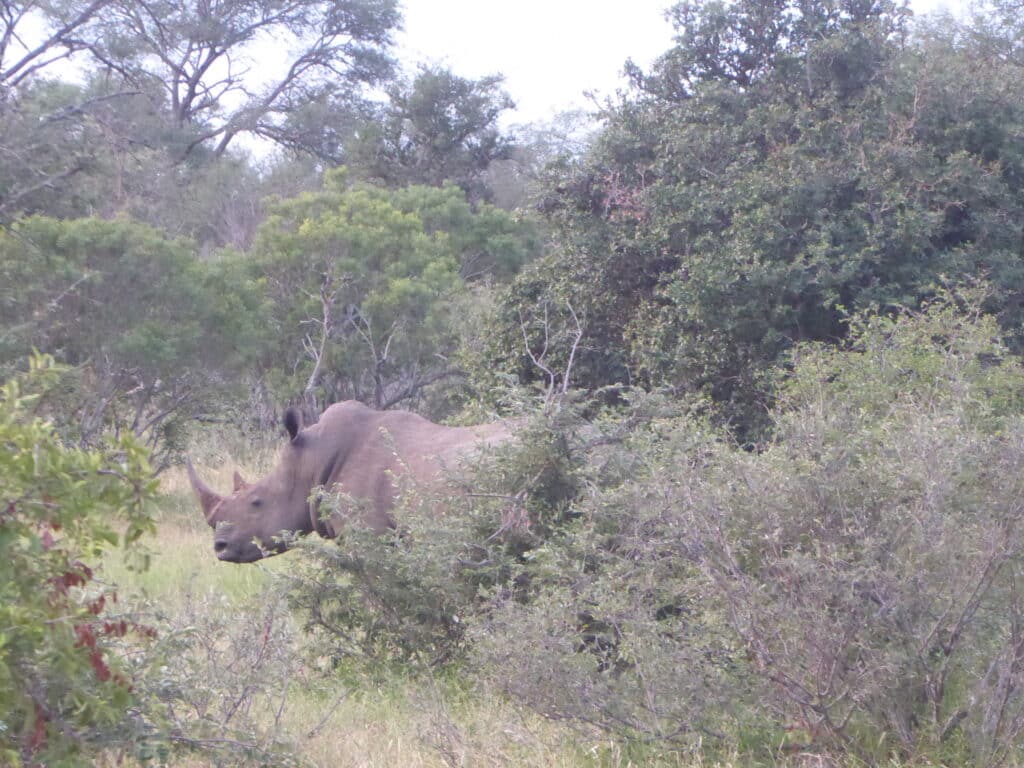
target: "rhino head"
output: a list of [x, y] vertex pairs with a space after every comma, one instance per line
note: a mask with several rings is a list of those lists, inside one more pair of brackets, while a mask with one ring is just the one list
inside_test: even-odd
[[284, 533], [309, 533], [313, 528], [308, 504], [311, 482], [303, 482], [302, 459], [301, 418], [296, 410], [288, 410], [284, 423], [291, 439], [275, 469], [262, 479], [249, 483], [236, 471], [231, 495], [223, 496], [214, 491], [201, 480], [189, 460], [187, 467], [190, 482], [198, 498], [207, 523], [214, 529], [214, 551], [219, 560], [245, 564], [283, 551], [288, 547], [279, 539]]

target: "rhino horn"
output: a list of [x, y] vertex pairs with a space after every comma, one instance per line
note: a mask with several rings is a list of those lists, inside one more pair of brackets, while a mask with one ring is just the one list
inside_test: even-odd
[[236, 492], [245, 488], [248, 484], [236, 469], [233, 475], [233, 490]]
[[190, 460], [187, 460], [187, 469], [190, 482], [200, 502], [207, 521], [211, 526], [215, 526], [212, 515], [214, 510], [218, 504], [222, 501], [222, 497], [206, 485], [198, 476]]

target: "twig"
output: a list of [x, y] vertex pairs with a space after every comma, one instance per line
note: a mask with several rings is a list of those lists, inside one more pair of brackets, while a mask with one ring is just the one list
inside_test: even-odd
[[311, 730], [306, 733], [306, 738], [312, 738], [319, 734], [319, 733], [328, 722], [340, 706], [348, 697], [348, 693], [346, 692], [338, 697], [335, 702], [329, 710]]

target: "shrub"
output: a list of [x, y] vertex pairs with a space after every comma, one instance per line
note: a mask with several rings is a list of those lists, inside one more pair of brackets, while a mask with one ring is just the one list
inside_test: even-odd
[[[295, 623], [280, 598], [266, 591], [247, 601], [233, 601], [213, 592], [201, 597], [188, 590], [181, 610], [167, 613], [157, 608], [152, 622], [159, 632], [158, 639], [137, 656], [138, 695], [142, 703], [140, 734], [134, 754], [144, 762], [173, 765], [188, 757], [203, 759], [222, 767], [259, 765], [268, 768], [300, 764], [294, 749], [294, 736], [286, 731], [297, 700], [314, 699], [322, 692], [318, 672], [307, 668], [299, 648]], [[322, 722], [310, 721], [303, 731], [313, 733], [321, 728], [334, 710], [325, 696]]]
[[553, 577], [529, 603], [497, 600], [474, 634], [483, 668], [503, 689], [550, 714], [600, 726], [627, 738], [656, 739], [694, 747], [717, 739], [726, 747], [763, 752], [781, 748], [851, 755], [873, 764], [890, 756], [990, 765], [1016, 753], [1024, 721], [1024, 631], [1019, 569], [1021, 473], [1024, 456], [1024, 377], [1019, 360], [1004, 353], [995, 323], [947, 299], [897, 319], [855, 317], [848, 347], [798, 346], [772, 416], [777, 436], [761, 453], [740, 449], [693, 417], [651, 421], [631, 432], [617, 460], [633, 459], [621, 482], [589, 483], [575, 505], [579, 522], [555, 543]]
[[690, 749], [733, 731], [738, 720], [750, 711], [750, 681], [737, 673], [739, 646], [703, 593], [704, 583], [693, 562], [695, 544], [680, 526], [675, 491], [679, 472], [698, 474], [710, 452], [718, 449], [716, 434], [693, 425], [672, 407], [642, 398], [632, 404], [633, 413], [603, 422], [585, 442], [589, 449], [579, 485], [583, 492], [574, 500], [572, 521], [530, 555], [547, 566], [535, 579], [530, 600], [515, 600], [496, 592], [487, 612], [482, 612], [473, 629], [475, 658], [486, 680], [548, 716], [600, 728], [626, 741], [658, 742], [662, 747]]
[[813, 346], [799, 347], [777, 418], [778, 438], [763, 454], [724, 454], [699, 477], [687, 477], [680, 486], [679, 521], [697, 544], [695, 560], [730, 627], [786, 726], [816, 748], [850, 751], [870, 761], [894, 753], [906, 756], [930, 753], [946, 759], [984, 763], [999, 760], [1018, 745], [1024, 705], [1020, 690], [1024, 658], [1019, 578], [1021, 471], [1024, 466], [1024, 373], [1018, 360], [1004, 354], [993, 319], [958, 312], [950, 300], [896, 320], [857, 318], [848, 351]]
[[89, 565], [105, 547], [122, 545], [132, 550], [141, 535], [154, 528], [146, 503], [155, 490], [145, 452], [135, 441], [126, 438], [89, 452], [62, 445], [52, 424], [37, 414], [47, 388], [59, 374], [50, 357], [36, 356], [26, 375], [10, 379], [0, 389], [0, 760], [6, 764], [77, 765], [106, 748], [132, 746], [135, 736], [134, 721], [122, 715], [135, 702], [130, 671], [112, 649], [127, 633], [150, 631], [116, 609], [117, 593], [97, 582]]

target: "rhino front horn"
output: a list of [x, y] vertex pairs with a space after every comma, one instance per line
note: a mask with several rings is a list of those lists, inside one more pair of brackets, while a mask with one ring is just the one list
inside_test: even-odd
[[212, 518], [212, 514], [217, 505], [222, 501], [222, 497], [206, 485], [198, 476], [190, 460], [186, 459], [187, 470], [190, 482], [199, 500], [208, 524], [212, 527], [216, 525]]

